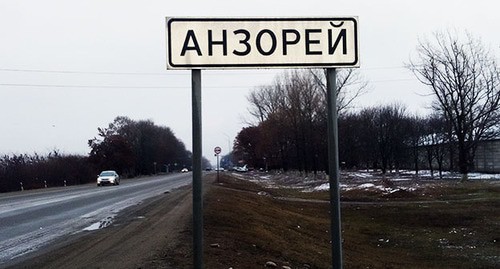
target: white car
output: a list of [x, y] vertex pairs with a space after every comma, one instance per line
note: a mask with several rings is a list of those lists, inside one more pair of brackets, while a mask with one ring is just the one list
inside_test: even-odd
[[120, 181], [120, 178], [117, 172], [112, 170], [107, 170], [109, 171], [103, 171], [98, 175], [97, 180], [97, 186], [101, 186], [105, 184], [108, 184], [119, 185]]
[[186, 173], [190, 171], [186, 168], [183, 168], [181, 171], [181, 173]]

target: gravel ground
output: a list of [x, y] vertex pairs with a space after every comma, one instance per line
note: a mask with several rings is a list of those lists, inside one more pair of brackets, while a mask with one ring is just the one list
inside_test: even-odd
[[189, 227], [192, 214], [191, 187], [184, 187], [148, 200], [139, 205], [130, 208], [120, 214], [111, 226], [95, 231], [79, 233], [64, 239], [47, 249], [34, 253], [27, 257], [23, 257], [23, 261], [15, 261], [7, 268], [169, 268], [168, 250], [179, 244], [179, 235]]

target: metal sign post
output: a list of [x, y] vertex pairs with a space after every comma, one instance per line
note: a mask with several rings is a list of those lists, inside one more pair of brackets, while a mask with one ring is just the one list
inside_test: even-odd
[[214, 152], [216, 157], [218, 158], [216, 158], [217, 164], [216, 163], [217, 176], [217, 183], [219, 183], [219, 172], [220, 168], [219, 161], [219, 154], [220, 154], [222, 150], [221, 147], [218, 146], [214, 148]]
[[193, 151], [193, 191], [192, 195], [193, 201], [193, 250], [194, 268], [199, 269], [203, 268], [203, 210], [202, 187], [202, 124], [201, 101], [201, 70], [197, 69], [192, 69], [192, 129]]
[[328, 161], [330, 194], [331, 236], [331, 245], [333, 268], [338, 269], [342, 268], [342, 246], [341, 229], [340, 206], [339, 176], [340, 178], [339, 167], [338, 140], [337, 107], [336, 102], [337, 95], [336, 90], [336, 69], [328, 68], [326, 70], [328, 117], [327, 116], [328, 140]]

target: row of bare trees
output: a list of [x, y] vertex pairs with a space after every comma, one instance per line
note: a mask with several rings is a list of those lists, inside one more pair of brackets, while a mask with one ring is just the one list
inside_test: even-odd
[[438, 170], [441, 176], [444, 169], [453, 169], [455, 162], [455, 157], [452, 151], [455, 146], [452, 135], [449, 131], [449, 123], [437, 114], [433, 114], [424, 117], [410, 114], [402, 104], [394, 104], [362, 109], [356, 113], [347, 113], [339, 118], [339, 153], [344, 166], [350, 168], [380, 169], [382, 173], [404, 169], [411, 169], [418, 173], [422, 168], [429, 169], [433, 175], [434, 170]]
[[[446, 168], [453, 168], [454, 158], [450, 152], [453, 148], [448, 145], [454, 145], [453, 137], [449, 131], [449, 125], [445, 119], [436, 114], [425, 117], [409, 114], [403, 104], [392, 104], [380, 106], [365, 108], [357, 112], [342, 112], [339, 117], [339, 152], [341, 165], [345, 168], [372, 169], [379, 169], [383, 173], [405, 169], [413, 169], [417, 171], [423, 168], [442, 171]], [[326, 121], [325, 117], [319, 117], [312, 121], [302, 120], [295, 121], [288, 118], [290, 114], [284, 113], [277, 113], [267, 119], [254, 126], [243, 128], [236, 137], [234, 147], [234, 157], [238, 160], [243, 160], [251, 166], [260, 168], [267, 167], [273, 169], [291, 169], [307, 172], [326, 171], [328, 158]]]
[[59, 186], [83, 184], [95, 179], [96, 172], [92, 164], [88, 162], [88, 158], [83, 156], [60, 154], [57, 150], [44, 156], [36, 154], [31, 155], [25, 154], [3, 155], [0, 159], [0, 192], [15, 191], [25, 189], [32, 189]]
[[[276, 78], [273, 84], [261, 87], [252, 92], [248, 97], [250, 104], [250, 112], [257, 121], [253, 126], [242, 129], [235, 140], [234, 149], [234, 158], [243, 159], [252, 166], [288, 169], [297, 169], [303, 171], [312, 171], [325, 170], [327, 152], [326, 151], [326, 90], [324, 81], [325, 73], [321, 70], [296, 70], [287, 72]], [[339, 112], [343, 112], [355, 98], [367, 90], [367, 84], [356, 70], [346, 70], [341, 71], [337, 77], [338, 107]]]
[[154, 174], [161, 171], [170, 171], [179, 170], [185, 167], [189, 169], [192, 165], [191, 153], [187, 151], [182, 141], [180, 141], [168, 127], [158, 126], [149, 120], [134, 121], [127, 117], [118, 117], [105, 128], [98, 128], [98, 136], [88, 141], [88, 144], [91, 149], [89, 156], [90, 161], [101, 169], [108, 169], [112, 168], [125, 175], [130, 176]]
[[[156, 125], [151, 120], [135, 121], [127, 117], [118, 117], [105, 128], [98, 128], [98, 136], [89, 140], [88, 144], [91, 150], [88, 156], [65, 155], [55, 151], [45, 156], [37, 154], [4, 155], [0, 159], [0, 192], [15, 191], [23, 189], [31, 189], [58, 186], [82, 184], [95, 181], [97, 173], [102, 170], [115, 170], [124, 177], [155, 174], [161, 172], [167, 172], [178, 171], [185, 167], [190, 168], [192, 163], [191, 154], [169, 128]], [[203, 159], [205, 165], [209, 166], [209, 160]]]
[[[420, 41], [417, 50], [417, 55], [408, 65], [419, 80], [430, 88], [434, 97], [433, 114], [426, 116], [409, 115], [403, 105], [397, 104], [362, 109], [358, 112], [349, 112], [348, 108], [353, 101], [369, 87], [356, 70], [340, 70], [337, 82], [340, 158], [345, 166], [379, 168], [385, 173], [389, 169], [412, 168], [418, 171], [422, 163], [432, 169], [436, 166], [441, 172], [444, 166], [448, 169], [457, 169], [466, 179], [473, 166], [476, 149], [480, 141], [499, 137], [500, 121], [500, 73], [494, 58], [478, 39], [467, 33], [464, 38], [455, 33], [435, 33], [433, 41]], [[251, 165], [258, 167], [266, 166], [283, 169], [297, 169], [303, 171], [326, 170], [327, 150], [325, 79], [323, 70], [300, 70], [282, 73], [272, 84], [255, 89], [248, 97], [251, 115], [257, 120], [252, 126], [242, 129], [235, 140], [234, 149], [234, 158], [245, 161]]]

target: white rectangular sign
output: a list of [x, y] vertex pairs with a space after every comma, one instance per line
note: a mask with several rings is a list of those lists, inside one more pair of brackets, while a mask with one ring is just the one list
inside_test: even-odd
[[215, 69], [248, 68], [287, 68], [294, 67], [299, 68], [308, 67], [312, 68], [343, 67], [359, 67], [359, 51], [357, 21], [357, 17], [337, 18], [323, 18], [167, 18], [166, 26], [167, 42], [167, 69]]

